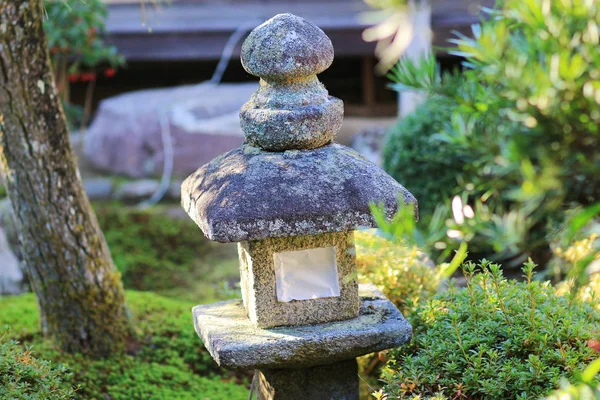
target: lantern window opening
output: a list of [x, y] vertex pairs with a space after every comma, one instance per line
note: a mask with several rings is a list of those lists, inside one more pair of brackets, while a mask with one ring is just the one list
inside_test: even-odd
[[273, 253], [274, 266], [276, 281], [277, 301], [282, 302], [289, 302], [293, 300], [307, 300], [340, 296], [340, 288], [336, 255], [336, 247], [315, 248], [300, 250]]

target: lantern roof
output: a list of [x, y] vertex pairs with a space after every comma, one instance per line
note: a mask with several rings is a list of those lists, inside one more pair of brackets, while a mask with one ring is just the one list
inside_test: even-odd
[[398, 210], [398, 204], [405, 204], [417, 210], [417, 201], [408, 191], [380, 168], [350, 148], [337, 144], [332, 144], [311, 150], [290, 150], [283, 152], [269, 152], [247, 145], [240, 147], [214, 159], [184, 181], [182, 188], [182, 203], [184, 208], [209, 239], [221, 242], [234, 242], [287, 236], [310, 235], [331, 232], [355, 230], [361, 227], [377, 227], [369, 207], [372, 203], [384, 205], [387, 216], [391, 217]]
[[244, 145], [212, 160], [186, 179], [182, 186], [182, 205], [208, 238], [220, 242], [233, 242], [354, 230], [360, 227], [376, 227], [370, 208], [371, 203], [383, 204], [388, 217], [392, 216], [401, 203], [417, 208], [417, 201], [407, 190], [381, 169], [354, 151], [333, 141], [343, 122], [343, 102], [329, 94], [316, 75], [330, 66], [333, 60], [333, 46], [323, 31], [308, 21], [291, 14], [279, 14], [254, 29], [243, 44], [241, 59], [246, 71], [261, 78], [259, 88], [241, 109], [240, 122], [246, 138]]

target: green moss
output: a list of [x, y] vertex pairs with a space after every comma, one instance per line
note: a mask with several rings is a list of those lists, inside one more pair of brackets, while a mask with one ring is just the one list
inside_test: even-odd
[[190, 310], [195, 303], [165, 298], [152, 293], [129, 291], [125, 294], [133, 316], [140, 342], [139, 348], [129, 348], [131, 354], [115, 356], [101, 360], [92, 360], [80, 354], [70, 355], [56, 350], [43, 340], [39, 328], [39, 315], [34, 294], [28, 294], [0, 299], [0, 326], [7, 324], [14, 326], [9, 335], [27, 345], [33, 345], [35, 355], [51, 361], [65, 364], [73, 376], [64, 379], [67, 385], [80, 386], [74, 396], [81, 399], [160, 399], [246, 399], [248, 394], [247, 388], [236, 384], [232, 375], [219, 375], [224, 373], [211, 358], [193, 329]]
[[6, 198], [7, 196], [7, 192], [5, 187], [0, 181], [0, 199]]
[[214, 243], [205, 238], [200, 229], [188, 218], [182, 219], [169, 216], [160, 208], [141, 210], [126, 207], [121, 204], [102, 204], [95, 207], [99, 222], [111, 251], [114, 262], [121, 273], [125, 288], [140, 290], [150, 290], [164, 295], [188, 299], [198, 303], [210, 302], [231, 297], [231, 291], [225, 289], [239, 280], [239, 276], [236, 250], [234, 245]]

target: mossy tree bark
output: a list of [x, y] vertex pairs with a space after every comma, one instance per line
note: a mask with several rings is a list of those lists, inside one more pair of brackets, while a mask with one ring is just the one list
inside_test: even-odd
[[0, 167], [12, 205], [29, 278], [39, 302], [44, 333], [64, 350], [102, 356], [123, 349], [131, 330], [124, 303], [124, 295], [119, 273], [115, 269], [107, 246], [81, 182], [70, 144], [66, 122], [53, 79], [43, 26], [43, 11], [41, 0], [0, 0]]

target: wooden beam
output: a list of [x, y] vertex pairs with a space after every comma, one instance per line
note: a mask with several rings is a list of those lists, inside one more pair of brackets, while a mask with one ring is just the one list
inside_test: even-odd
[[376, 93], [374, 71], [374, 60], [372, 56], [366, 56], [362, 58], [362, 85], [363, 103], [367, 106], [373, 106], [376, 101]]

